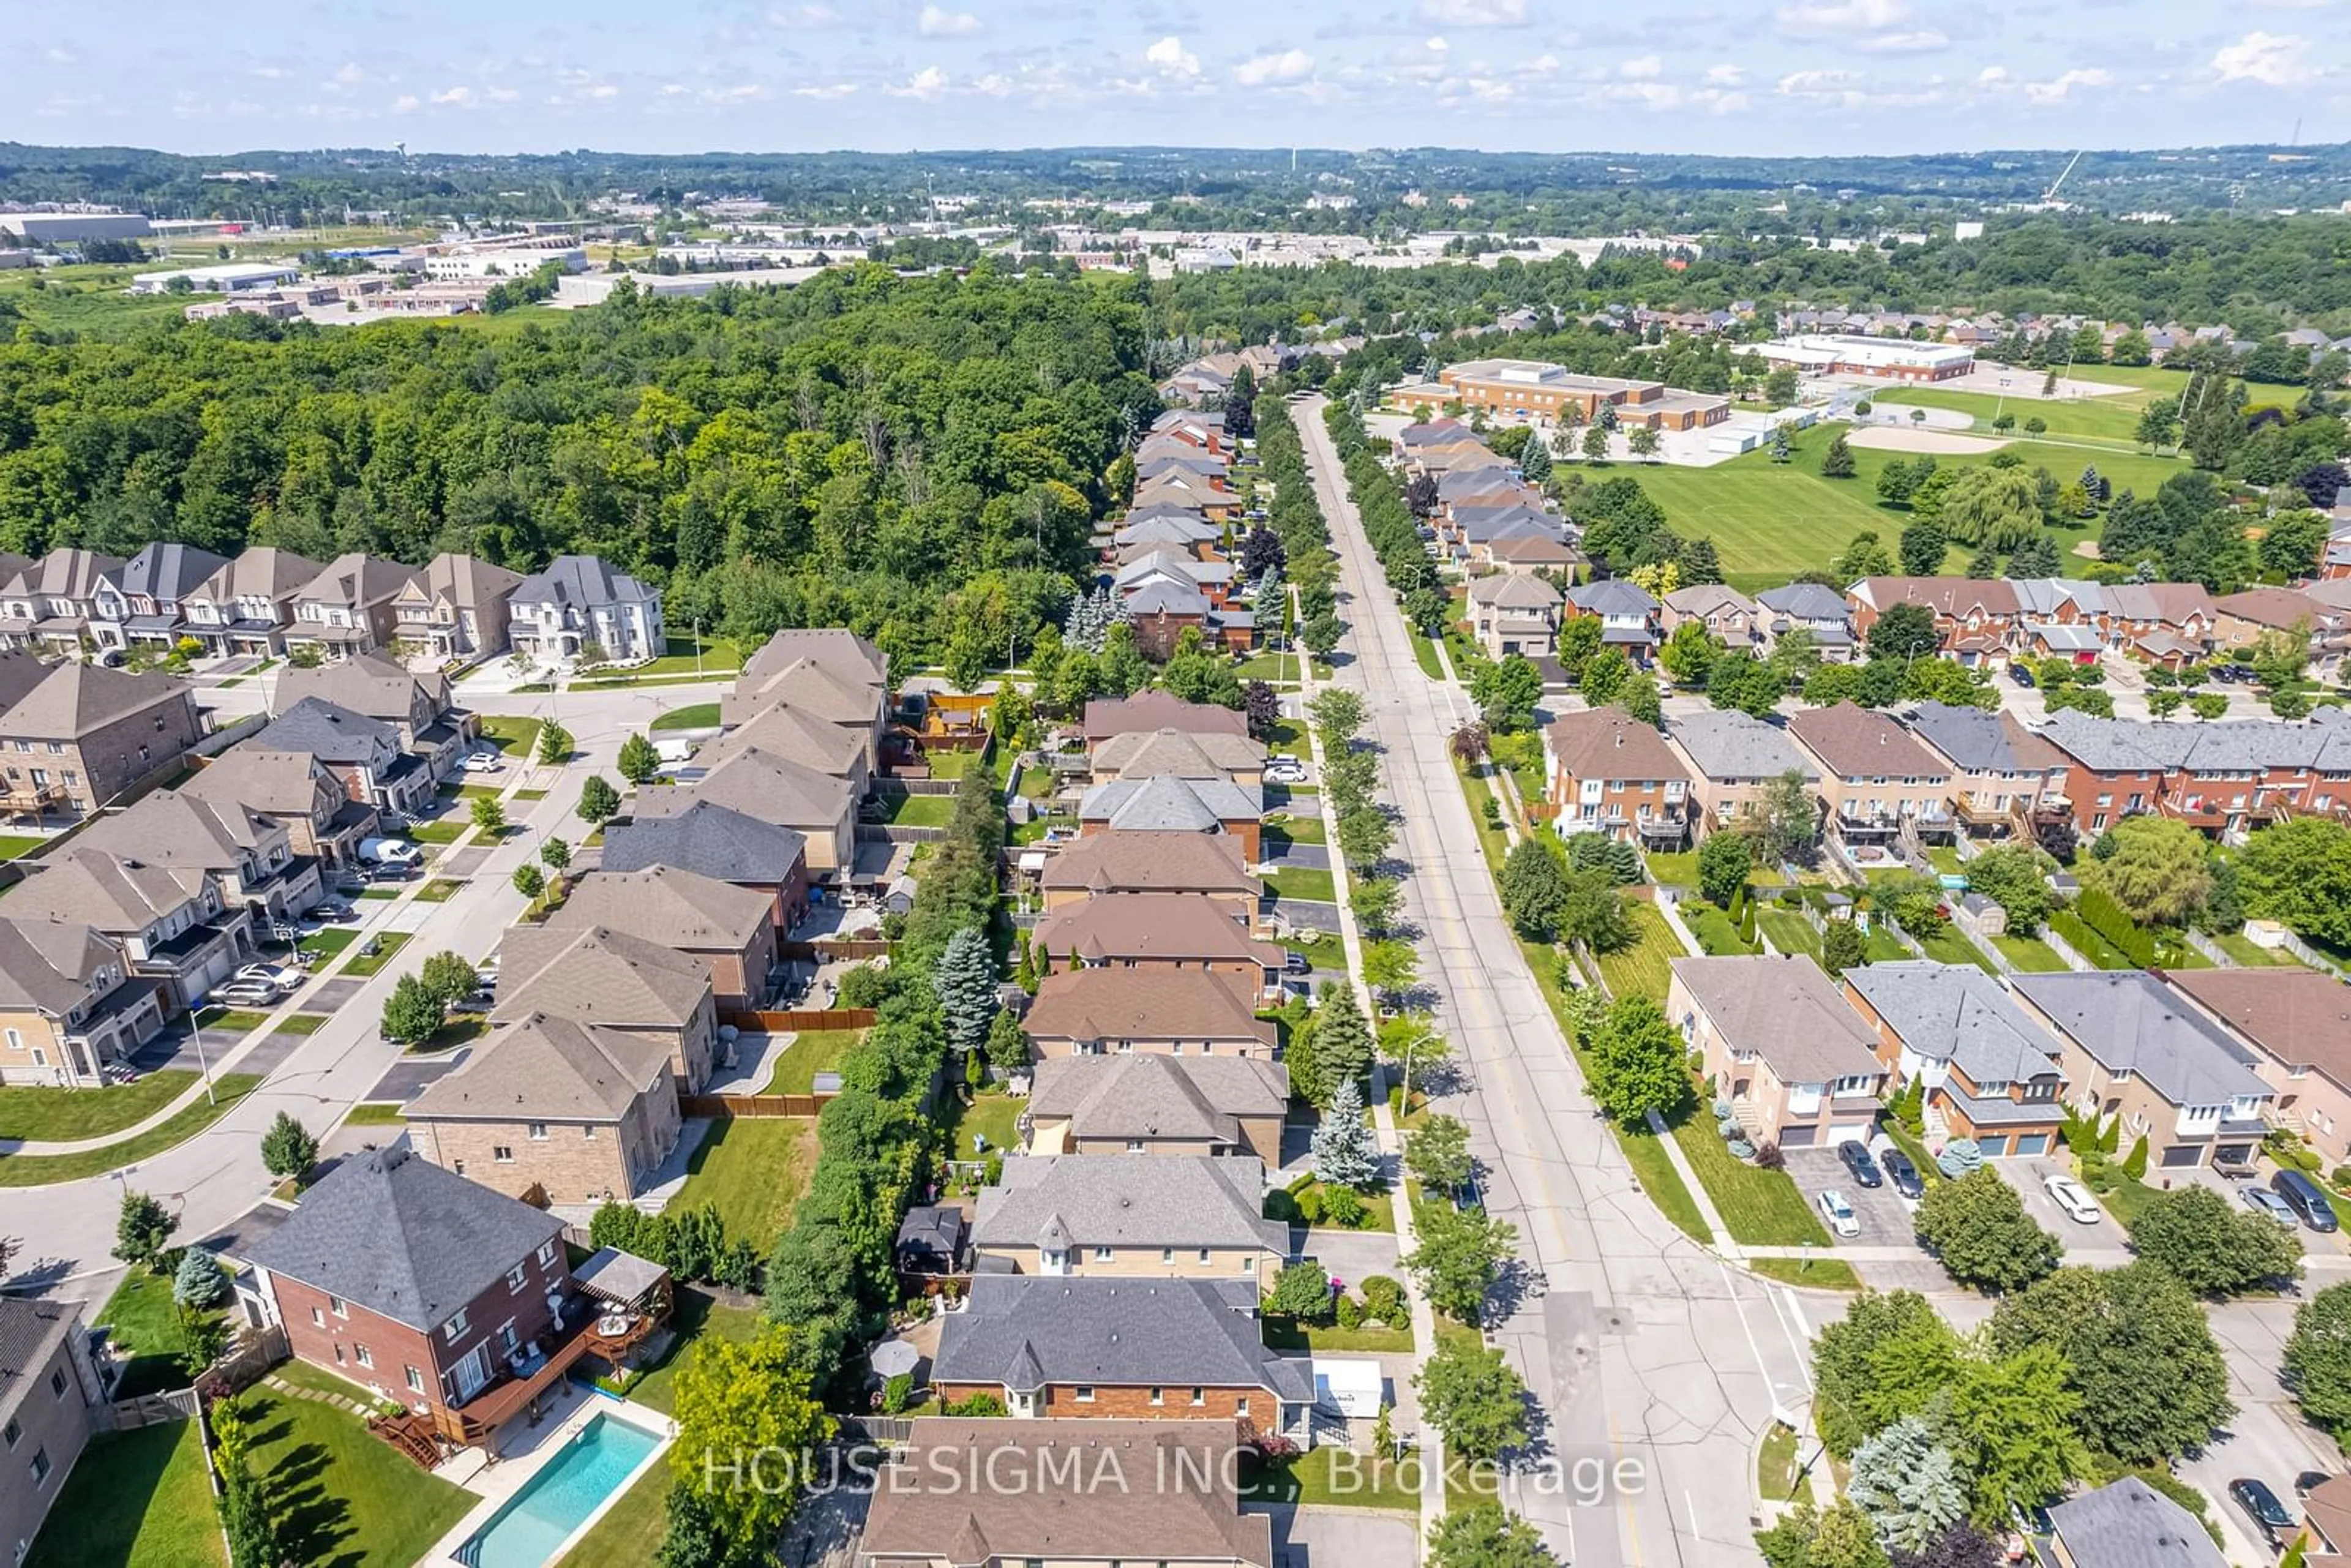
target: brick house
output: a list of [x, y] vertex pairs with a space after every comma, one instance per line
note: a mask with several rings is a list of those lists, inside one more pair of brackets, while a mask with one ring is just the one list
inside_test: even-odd
[[254, 1293], [265, 1322], [284, 1327], [294, 1357], [407, 1407], [468, 1442], [495, 1445], [498, 1426], [559, 1391], [591, 1310], [576, 1300], [559, 1218], [394, 1146], [352, 1154], [306, 1192], [299, 1206], [250, 1252]]
[[688, 870], [656, 865], [640, 872], [597, 871], [581, 877], [547, 925], [559, 931], [599, 925], [632, 935], [698, 958], [709, 966], [716, 1007], [730, 1010], [753, 1010], [766, 1004], [778, 964], [774, 894], [734, 885]]
[[1240, 1281], [1265, 1289], [1289, 1253], [1289, 1226], [1262, 1217], [1266, 1167], [1255, 1155], [1116, 1154], [1033, 1156], [1007, 1162], [1002, 1182], [981, 1192], [969, 1239], [977, 1270], [1050, 1277]]
[[1044, 916], [1032, 931], [1036, 950], [1058, 966], [1071, 958], [1092, 967], [1197, 969], [1228, 976], [1259, 988], [1272, 984], [1281, 972], [1287, 958], [1280, 946], [1251, 939], [1246, 921], [1236, 918], [1229, 907], [1202, 894], [1155, 894], [1114, 893], [1101, 894]]
[[1951, 768], [1889, 716], [1846, 701], [1832, 706], [1802, 710], [1789, 721], [1789, 733], [1819, 765], [1828, 830], [1845, 844], [1884, 845], [1913, 832], [1954, 831]]
[[1090, 754], [1112, 738], [1130, 734], [1176, 730], [1192, 734], [1216, 734], [1246, 738], [1246, 716], [1239, 711], [1215, 705], [1187, 702], [1154, 687], [1122, 699], [1094, 698], [1086, 703], [1081, 726]]
[[675, 1149], [682, 1120], [667, 1050], [643, 1036], [532, 1012], [497, 1025], [460, 1066], [431, 1083], [405, 1106], [410, 1145], [422, 1158], [511, 1197], [546, 1203], [578, 1205], [633, 1197]]
[[225, 897], [219, 882], [201, 868], [162, 866], [78, 843], [70, 843], [28, 865], [33, 873], [6, 895], [6, 913], [16, 919], [41, 919], [93, 926], [119, 944], [133, 975], [156, 981], [166, 1016], [188, 1008], [254, 956], [256, 936], [246, 907]]
[[2068, 1092], [2081, 1113], [2120, 1119], [2123, 1145], [2146, 1136], [2156, 1169], [2243, 1164], [2255, 1156], [2276, 1092], [2255, 1070], [2259, 1055], [2156, 975], [2136, 970], [2015, 975], [2010, 983], [2030, 1017], [2059, 1037]]
[[1505, 570], [1475, 579], [1468, 584], [1468, 601], [1473, 637], [1489, 656], [1497, 659], [1515, 653], [1530, 658], [1551, 658], [1556, 652], [1562, 596], [1551, 583], [1534, 575]]
[[722, 724], [740, 725], [768, 706], [784, 702], [864, 738], [868, 772], [877, 768], [890, 706], [885, 657], [872, 643], [842, 627], [778, 630], [749, 659], [722, 701]]
[[2070, 709], [2050, 716], [2037, 732], [2069, 758], [2067, 800], [2083, 832], [2093, 835], [2126, 815], [2150, 810], [2179, 818], [2205, 831], [2230, 840], [2290, 813], [2340, 816], [2351, 810], [2351, 725], [2258, 721], [2189, 723], [2099, 718]]
[[336, 782], [347, 800], [374, 811], [426, 812], [437, 796], [439, 781], [427, 758], [403, 747], [398, 727], [311, 695], [284, 707], [269, 725], [237, 748], [297, 754], [314, 759]]
[[1090, 967], [1045, 977], [1022, 1024], [1039, 1056], [1049, 1059], [1082, 1054], [1121, 1054], [1136, 1051], [1173, 1055], [1245, 1056], [1273, 1060], [1279, 1037], [1273, 1022], [1257, 1018], [1253, 1007], [1257, 988], [1223, 975], [1179, 969]]
[[10, 817], [77, 821], [118, 801], [121, 796], [177, 768], [186, 752], [205, 732], [185, 684], [162, 674], [136, 674], [98, 664], [68, 662], [56, 666], [0, 716], [0, 762], [5, 762], [5, 789], [0, 803]]
[[1755, 601], [1722, 584], [1704, 584], [1676, 589], [1663, 596], [1663, 631], [1668, 637], [1684, 623], [1698, 622], [1732, 650], [1750, 648], [1761, 642], [1761, 612]]
[[524, 580], [520, 574], [469, 555], [443, 552], [397, 590], [392, 601], [392, 632], [395, 644], [411, 644], [435, 659], [481, 660], [503, 653], [508, 645], [511, 595]]
[[538, 1012], [642, 1036], [664, 1049], [682, 1093], [695, 1093], [709, 1078], [716, 1035], [716, 1011], [710, 967], [703, 959], [607, 926], [518, 925], [509, 931], [499, 947], [504, 978], [493, 1021], [515, 1021]]
[[1896, 603], [1921, 604], [1930, 611], [1945, 653], [1968, 664], [1978, 664], [2005, 649], [2023, 613], [2014, 586], [2006, 580], [1948, 577], [1886, 576], [1863, 579], [1848, 591], [1855, 640], [1864, 641], [1880, 615]]
[[1545, 729], [1546, 800], [1556, 811], [1554, 826], [1562, 837], [1593, 831], [1616, 840], [1663, 847], [1679, 843], [1686, 835], [1690, 778], [1683, 763], [1655, 727], [1634, 717], [1621, 706], [1564, 713]]
[[126, 1060], [162, 1029], [163, 1018], [154, 982], [132, 977], [126, 956], [111, 938], [88, 924], [0, 917], [0, 1084], [100, 1087], [105, 1067]]
[[639, 815], [629, 821], [607, 824], [601, 868], [607, 873], [631, 873], [669, 867], [756, 892], [768, 902], [770, 923], [778, 934], [790, 931], [805, 914], [809, 902], [808, 838], [799, 831], [749, 816], [706, 800], [692, 800], [682, 811], [662, 816]]
[[1993, 836], [2022, 829], [2044, 804], [2065, 798], [2070, 759], [2053, 744], [2005, 711], [1990, 712], [1929, 701], [1918, 704], [1907, 716], [1907, 727], [1952, 774], [1949, 798], [1963, 830], [1971, 835]]
[[1707, 709], [1667, 716], [1666, 737], [1690, 777], [1690, 823], [1699, 839], [1738, 823], [1748, 810], [1760, 804], [1769, 785], [1791, 772], [1798, 773], [1816, 798], [1820, 770], [1789, 738], [1784, 726], [1733, 710]]
[[319, 903], [323, 892], [316, 859], [296, 853], [290, 831], [282, 821], [237, 800], [190, 796], [175, 790], [156, 790], [123, 810], [90, 823], [74, 841], [77, 847], [174, 870], [198, 872], [212, 879], [226, 905], [242, 905], [264, 924], [287, 922]]
[[390, 646], [397, 633], [398, 619], [395, 601], [419, 577], [414, 569], [383, 559], [352, 551], [328, 563], [293, 596], [293, 619], [283, 633], [288, 647], [315, 646], [331, 660]]
[[1898, 961], [1850, 968], [1842, 978], [1845, 998], [1877, 1036], [1877, 1057], [1899, 1082], [1924, 1082], [1926, 1123], [1930, 1148], [1950, 1138], [1972, 1138], [1987, 1156], [2034, 1156], [2053, 1151], [2062, 1124], [2066, 1084], [2058, 1040], [2020, 1009], [2000, 981], [1971, 965], [1954, 966], [1921, 961]]
[[250, 742], [235, 747], [210, 762], [181, 787], [180, 794], [210, 802], [240, 802], [277, 820], [288, 830], [294, 852], [335, 866], [354, 864], [359, 841], [378, 831], [379, 816], [372, 805], [349, 798], [344, 783], [311, 753], [259, 747]]
[[204, 643], [208, 654], [282, 655], [287, 632], [293, 622], [295, 596], [325, 570], [316, 561], [274, 547], [254, 547], [242, 551], [181, 601], [186, 632]]
[[1228, 836], [1237, 843], [1245, 862], [1255, 863], [1259, 857], [1262, 822], [1262, 795], [1256, 787], [1237, 784], [1223, 779], [1193, 779], [1170, 775], [1138, 779], [1122, 779], [1092, 786], [1081, 796], [1077, 812], [1081, 839], [1110, 832]]
[[1253, 1155], [1270, 1168], [1281, 1159], [1280, 1136], [1290, 1096], [1288, 1071], [1277, 1063], [1253, 1057], [1142, 1055], [1071, 1056], [1034, 1063], [1031, 1094], [1024, 1114], [1025, 1144], [1031, 1155]]
[[[632, 823], [643, 828], [655, 820], [699, 815], [703, 808], [716, 809], [793, 832], [801, 839], [805, 880], [831, 885], [847, 882], [855, 869], [854, 835], [860, 789], [852, 780], [752, 747], [717, 762], [687, 783], [638, 788], [631, 800]], [[607, 826], [607, 864], [614, 863], [609, 848], [619, 827]]]
[[1803, 955], [1674, 958], [1665, 1012], [1700, 1060], [1715, 1097], [1727, 1101], [1752, 1140], [1789, 1148], [1819, 1146], [1868, 1138], [1887, 1074], [1876, 1053], [1877, 1038], [1839, 995], [1820, 967]]
[[1778, 648], [1781, 639], [1798, 630], [1809, 635], [1815, 649], [1825, 662], [1848, 663], [1856, 655], [1857, 640], [1852, 624], [1853, 610], [1844, 598], [1834, 590], [1815, 582], [1794, 582], [1757, 594], [1757, 623], [1761, 653], [1768, 655]]
[[855, 727], [838, 724], [818, 713], [779, 697], [756, 711], [702, 748], [694, 760], [706, 775], [747, 754], [761, 752], [846, 781], [858, 800], [871, 791], [874, 776], [873, 748], [870, 738]]
[[1089, 1417], [1186, 1421], [1247, 1420], [1262, 1431], [1288, 1432], [1303, 1425], [1315, 1395], [1309, 1362], [1267, 1350], [1254, 1306], [1259, 1287], [1248, 1281], [1054, 1277], [976, 1273], [965, 1310], [946, 1315], [930, 1377], [942, 1400], [952, 1403], [984, 1392], [1001, 1399], [1012, 1417]]
[[1209, 896], [1228, 909], [1237, 919], [1253, 923], [1264, 893], [1260, 880], [1248, 873], [1239, 841], [1224, 834], [1189, 833], [1175, 834], [1109, 830], [1067, 843], [1049, 858], [1038, 877], [1045, 911], [1049, 914], [1102, 894], [1196, 894]]
[[2274, 1121], [2304, 1137], [2331, 1167], [2351, 1162], [2351, 1015], [2343, 984], [2331, 976], [2306, 968], [2221, 969], [2166, 971], [2165, 982], [2253, 1053], [2252, 1068], [2274, 1092]]
[[448, 679], [437, 673], [416, 674], [388, 657], [360, 650], [340, 661], [312, 668], [289, 667], [279, 674], [274, 698], [279, 713], [307, 698], [316, 698], [393, 727], [401, 744], [436, 779], [448, 775], [481, 733], [477, 716], [455, 705]]
[[2137, 659], [2175, 670], [2204, 656], [2220, 618], [2210, 593], [2199, 583], [2115, 583], [2103, 588], [2107, 608], [2105, 628], [2109, 645]]
[[1194, 583], [1161, 577], [1144, 581], [1123, 595], [1137, 649], [1149, 658], [1163, 662], [1173, 653], [1186, 631], [1196, 630], [1207, 635], [1213, 607], [1209, 597]]
[[92, 1357], [78, 1302], [0, 1297], [0, 1542], [10, 1545], [12, 1562], [23, 1563], [91, 1437], [99, 1430], [99, 1411], [110, 1394]]
[[1099, 784], [1119, 779], [1137, 780], [1165, 777], [1195, 780], [1221, 780], [1255, 789], [1260, 786], [1268, 753], [1266, 745], [1246, 735], [1170, 727], [1149, 731], [1131, 730], [1102, 738], [1092, 747], [1089, 758], [1092, 782]]

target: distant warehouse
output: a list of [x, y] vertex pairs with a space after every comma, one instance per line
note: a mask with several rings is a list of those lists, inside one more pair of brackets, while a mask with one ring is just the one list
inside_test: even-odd
[[1389, 400], [1402, 406], [1441, 413], [1448, 405], [1548, 423], [1592, 423], [1603, 405], [1612, 406], [1618, 427], [1684, 431], [1719, 423], [1730, 417], [1730, 404], [1723, 396], [1673, 389], [1661, 382], [1586, 375], [1547, 362], [1508, 359], [1467, 361], [1440, 370], [1434, 381], [1405, 383], [1389, 390]]
[[1965, 376], [1974, 366], [1974, 350], [1970, 347], [1910, 341], [1904, 339], [1820, 334], [1789, 337], [1755, 346], [1750, 350], [1775, 366], [1788, 366], [1808, 374], [1844, 374], [1917, 382], [1946, 381]]
[[136, 239], [149, 237], [152, 232], [149, 218], [144, 214], [104, 212], [44, 212], [0, 211], [0, 230], [16, 235], [30, 245], [69, 246], [95, 240]]
[[189, 290], [201, 293], [238, 294], [276, 287], [294, 281], [298, 276], [298, 267], [270, 263], [246, 262], [175, 268], [135, 274], [131, 287], [134, 293], [157, 294], [171, 292], [175, 280], [185, 279]]

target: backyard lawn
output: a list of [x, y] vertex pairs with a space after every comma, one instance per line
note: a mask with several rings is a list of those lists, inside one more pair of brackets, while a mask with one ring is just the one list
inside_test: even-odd
[[759, 1308], [732, 1306], [715, 1299], [707, 1291], [686, 1285], [676, 1290], [672, 1326], [677, 1336], [667, 1356], [629, 1385], [627, 1397], [666, 1414], [674, 1413], [675, 1380], [695, 1343], [706, 1340], [745, 1343], [758, 1333], [765, 1319]]
[[772, 1094], [811, 1094], [814, 1073], [835, 1069], [842, 1054], [864, 1034], [862, 1029], [801, 1031], [776, 1061], [768, 1084], [762, 1092]]
[[[245, 1397], [255, 1437], [253, 1450], [255, 1467], [271, 1474], [291, 1561], [345, 1568], [410, 1568], [475, 1505], [475, 1495], [425, 1473], [392, 1447], [369, 1432], [359, 1416], [323, 1403], [291, 1397], [263, 1386]], [[350, 1395], [351, 1385], [291, 1362], [274, 1375], [290, 1383]]]
[[667, 1528], [666, 1500], [673, 1477], [665, 1461], [642, 1475], [578, 1543], [559, 1560], [563, 1568], [639, 1568], [654, 1562]]
[[666, 711], [653, 719], [650, 727], [653, 731], [713, 728], [720, 726], [720, 705], [715, 702], [690, 705]]
[[92, 1438], [72, 1472], [26, 1561], [26, 1568], [214, 1568], [225, 1563], [198, 1430], [193, 1422], [177, 1421]]
[[214, 1103], [200, 1097], [162, 1124], [136, 1136], [82, 1152], [42, 1155], [22, 1155], [0, 1156], [0, 1187], [36, 1186], [85, 1178], [134, 1164], [177, 1145], [221, 1117], [264, 1081], [259, 1074], [228, 1073], [215, 1078]]
[[182, 1069], [146, 1073], [135, 1083], [98, 1088], [0, 1087], [0, 1139], [41, 1142], [67, 1142], [104, 1135], [138, 1123], [161, 1109], [195, 1082], [195, 1073]]
[[2241, 966], [2254, 967], [2303, 967], [2300, 960], [2283, 949], [2270, 949], [2262, 947], [2240, 932], [2210, 935], [2211, 940]]
[[1927, 958], [1950, 965], [1974, 964], [1989, 972], [1994, 972], [1994, 967], [1974, 942], [1954, 927], [1947, 924], [1938, 930], [1917, 936]]
[[17, 859], [49, 841], [42, 837], [20, 835], [0, 835], [0, 861]]
[[172, 1294], [172, 1276], [134, 1268], [106, 1302], [93, 1322], [108, 1327], [127, 1363], [118, 1396], [127, 1398], [188, 1385], [191, 1380], [181, 1369], [177, 1359], [185, 1343]]
[[1873, 924], [1865, 935], [1865, 958], [1867, 963], [1910, 960], [1915, 956], [1885, 925]]
[[1802, 915], [1795, 911], [1774, 907], [1764, 907], [1758, 910], [1758, 926], [1782, 954], [1804, 954], [1819, 961], [1823, 955], [1821, 936]]
[[1993, 946], [2020, 970], [2028, 973], [2047, 973], [2063, 972], [2068, 967], [2050, 946], [2036, 936], [2018, 936], [2002, 935], [1991, 937]]
[[1263, 880], [1277, 898], [1292, 901], [1311, 901], [1328, 903], [1335, 901], [1335, 883], [1332, 873], [1327, 870], [1290, 866], [1275, 870]]
[[950, 795], [921, 795], [891, 793], [882, 796], [885, 809], [884, 821], [893, 825], [944, 828], [951, 821], [956, 798]]
[[542, 721], [534, 717], [500, 715], [481, 718], [481, 738], [513, 760], [532, 761]]
[[1807, 1241], [1827, 1246], [1828, 1239], [1793, 1181], [1783, 1172], [1766, 1171], [1734, 1159], [1701, 1104], [1674, 1129], [1674, 1135], [1737, 1242], [1756, 1245], [1799, 1245]]
[[967, 1160], [984, 1157], [975, 1145], [975, 1135], [986, 1138], [988, 1151], [1017, 1149], [1021, 1142], [1017, 1123], [1024, 1103], [1003, 1092], [991, 1090], [977, 1094], [969, 1105], [955, 1104], [945, 1113], [949, 1130], [949, 1157]]
[[1612, 996], [1645, 994], [1662, 1003], [1672, 977], [1667, 966], [1671, 958], [1687, 956], [1661, 915], [1646, 901], [1626, 900], [1625, 909], [1636, 938], [1630, 946], [1598, 956], [1601, 975]]
[[1743, 956], [1756, 951], [1744, 942], [1734, 925], [1723, 911], [1711, 904], [1692, 900], [1680, 905], [1685, 923], [1698, 941], [1703, 951], [1709, 956]]
[[687, 1178], [670, 1207], [681, 1212], [708, 1202], [716, 1207], [730, 1238], [748, 1239], [763, 1256], [788, 1222], [815, 1159], [815, 1119], [801, 1117], [758, 1118], [716, 1118], [687, 1163]]

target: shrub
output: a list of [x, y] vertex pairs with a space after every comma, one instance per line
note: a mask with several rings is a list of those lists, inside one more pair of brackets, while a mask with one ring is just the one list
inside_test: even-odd
[[1759, 1168], [1771, 1171], [1783, 1170], [1786, 1163], [1780, 1145], [1775, 1143], [1766, 1143], [1757, 1147], [1754, 1162]]
[[1392, 1325], [1400, 1325], [1408, 1320], [1409, 1312], [1402, 1285], [1391, 1278], [1374, 1275], [1366, 1277], [1359, 1282], [1366, 1316]]
[[2145, 1134], [2141, 1134], [2135, 1141], [2122, 1166], [2122, 1174], [2130, 1180], [2139, 1181], [2144, 1179], [2148, 1166], [2149, 1155], [2148, 1140]]
[[1938, 1166], [1947, 1176], [1957, 1178], [1964, 1176], [1979, 1167], [1984, 1159], [1980, 1148], [1972, 1139], [1955, 1139], [1948, 1143], [1937, 1160]]
[[1345, 1228], [1356, 1228], [1364, 1224], [1369, 1217], [1367, 1207], [1355, 1191], [1343, 1186], [1322, 1188], [1322, 1216], [1324, 1222]]
[[2335, 1167], [2328, 1179], [2336, 1187], [2351, 1190], [2351, 1164]]
[[1744, 1161], [1753, 1158], [1757, 1153], [1756, 1146], [1747, 1141], [1742, 1137], [1730, 1139], [1727, 1146], [1729, 1153], [1734, 1158]]
[[942, 1413], [950, 1416], [970, 1417], [1001, 1417], [1008, 1414], [1003, 1401], [999, 1396], [983, 1391], [976, 1393], [965, 1400], [942, 1406]]
[[1362, 1325], [1365, 1315], [1361, 1302], [1353, 1296], [1343, 1293], [1338, 1296], [1333, 1305], [1334, 1319], [1338, 1327], [1346, 1330], [1356, 1329]]
[[895, 1416], [904, 1411], [911, 1402], [914, 1381], [913, 1374], [897, 1374], [886, 1379], [882, 1396], [882, 1407], [884, 1414]]

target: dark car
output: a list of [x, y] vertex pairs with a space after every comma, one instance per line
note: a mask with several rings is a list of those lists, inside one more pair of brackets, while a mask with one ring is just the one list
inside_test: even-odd
[[2338, 1222], [2333, 1207], [2325, 1191], [2303, 1171], [2289, 1168], [2277, 1171], [2269, 1183], [2270, 1189], [2284, 1201], [2309, 1228], [2318, 1233], [2333, 1233], [2338, 1229]]
[[2273, 1548], [2280, 1548], [2299, 1525], [2296, 1516], [2287, 1509], [2265, 1483], [2258, 1479], [2241, 1478], [2229, 1481], [2227, 1489], [2230, 1496], [2258, 1528]]
[[413, 866], [405, 863], [388, 862], [372, 866], [368, 874], [371, 883], [406, 882], [413, 873]]
[[1897, 1148], [1888, 1148], [1878, 1156], [1886, 1175], [1898, 1194], [1905, 1197], [1916, 1200], [1923, 1197], [1923, 1182], [1916, 1166], [1905, 1153]]
[[1284, 972], [1292, 975], [1305, 975], [1311, 971], [1311, 962], [1305, 955], [1295, 951], [1286, 951], [1284, 958]]
[[2022, 664], [2011, 663], [2009, 666], [2009, 674], [2013, 683], [2022, 687], [2031, 688], [2037, 686], [2037, 683], [2031, 670]]
[[1838, 1145], [1839, 1155], [1858, 1186], [1866, 1189], [1875, 1189], [1883, 1186], [1883, 1178], [1866, 1146], [1858, 1141], [1846, 1141]]

